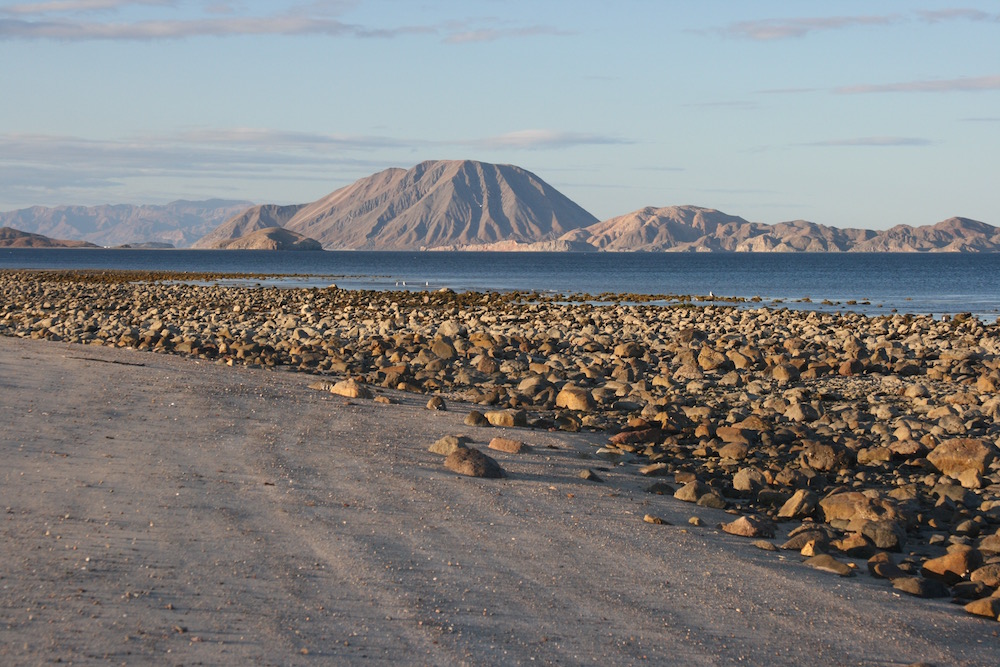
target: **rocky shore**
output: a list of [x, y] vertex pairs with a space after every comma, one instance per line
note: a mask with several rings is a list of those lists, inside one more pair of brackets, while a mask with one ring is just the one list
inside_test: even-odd
[[[722, 530], [757, 540], [761, 549], [795, 551], [818, 569], [844, 575], [872, 576], [907, 594], [955, 600], [971, 614], [997, 619], [1000, 609], [1000, 395], [1000, 332], [997, 325], [962, 316], [940, 319], [903, 315], [885, 317], [712, 306], [601, 305], [559, 302], [529, 294], [387, 292], [218, 286], [210, 276], [6, 271], [0, 274], [0, 335], [167, 352], [230, 365], [243, 364], [306, 372], [303, 381], [328, 390], [347, 377], [358, 395], [384, 400], [383, 388], [428, 395], [428, 407], [447, 408], [453, 402], [475, 403], [466, 423], [553, 430], [606, 432], [606, 443], [591, 453], [595, 469], [612, 467], [648, 479], [648, 491], [734, 513]], [[778, 525], [790, 539], [772, 543]]]

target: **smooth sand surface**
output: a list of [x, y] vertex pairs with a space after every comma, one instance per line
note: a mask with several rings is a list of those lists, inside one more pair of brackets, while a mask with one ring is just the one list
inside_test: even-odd
[[[733, 516], [644, 492], [636, 469], [581, 457], [607, 436], [465, 427], [467, 407], [451, 403], [447, 412], [428, 411], [421, 396], [392, 394], [398, 405], [346, 399], [307, 388], [308, 375], [215, 365], [174, 356], [0, 337], [1, 505], [4, 509], [0, 559], [0, 664], [63, 662], [78, 664], [454, 664], [901, 665], [921, 661], [941, 665], [992, 665], [1000, 659], [997, 623], [972, 617], [946, 602], [903, 597], [864, 572], [849, 579], [806, 568], [796, 552], [768, 552], [714, 527]], [[524, 440], [535, 448], [525, 455], [493, 454], [510, 475], [501, 481], [466, 478], [447, 471], [427, 446], [445, 434], [468, 434], [480, 448], [497, 434]], [[577, 475], [588, 466], [605, 479], [603, 484], [581, 480]], [[643, 523], [648, 512], [675, 525]], [[704, 528], [687, 525], [694, 514], [705, 520]]]

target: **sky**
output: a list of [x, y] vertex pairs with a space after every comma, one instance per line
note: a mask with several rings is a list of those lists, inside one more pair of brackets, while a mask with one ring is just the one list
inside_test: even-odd
[[781, 2], [762, 0], [343, 0], [272, 2], [210, 0], [1, 0], [0, 13], [0, 211], [37, 205], [160, 204], [179, 199], [223, 198], [282, 204], [310, 202], [377, 171], [439, 158], [514, 164], [533, 172], [602, 220], [648, 206], [699, 205], [767, 224], [800, 219], [836, 226], [884, 229], [897, 224], [928, 225], [958, 215], [1000, 226], [1000, 1]]

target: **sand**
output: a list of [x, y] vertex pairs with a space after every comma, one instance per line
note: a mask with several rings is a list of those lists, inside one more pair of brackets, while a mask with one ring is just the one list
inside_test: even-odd
[[[398, 404], [348, 399], [308, 389], [308, 374], [222, 366], [169, 355], [0, 337], [1, 505], [4, 509], [0, 559], [0, 663], [15, 665], [61, 661], [76, 664], [638, 664], [903, 665], [920, 661], [941, 665], [995, 665], [999, 646], [996, 622], [971, 617], [947, 602], [903, 597], [868, 574], [846, 579], [806, 568], [797, 552], [768, 552], [715, 527], [734, 516], [644, 492], [635, 470], [581, 457], [607, 436], [464, 426], [469, 407], [449, 402], [447, 411], [427, 411], [420, 396], [387, 392]], [[502, 481], [466, 478], [447, 471], [428, 445], [445, 434], [465, 434], [483, 449], [493, 436], [507, 436], [533, 445], [531, 453], [490, 452], [509, 473]], [[660, 516], [672, 525], [645, 524], [644, 514]], [[604, 484], [578, 478], [589, 467]], [[703, 528], [686, 523], [693, 514], [704, 519]]]

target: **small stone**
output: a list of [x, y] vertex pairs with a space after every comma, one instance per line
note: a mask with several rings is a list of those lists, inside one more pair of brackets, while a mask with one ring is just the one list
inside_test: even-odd
[[693, 516], [688, 519], [688, 523], [693, 526], [700, 527], [704, 525], [703, 520], [699, 517]]
[[489, 426], [490, 424], [486, 417], [480, 411], [472, 410], [465, 418], [464, 423], [469, 426], [482, 427]]
[[1000, 589], [1000, 563], [991, 563], [978, 568], [971, 572], [970, 576], [970, 580], [974, 582], [981, 582], [993, 589]]
[[350, 398], [371, 398], [372, 394], [366, 387], [352, 378], [350, 378], [338, 382], [330, 388], [330, 392], [334, 394]]
[[873, 577], [892, 580], [907, 576], [905, 572], [897, 565], [890, 554], [886, 552], [879, 552], [868, 559], [867, 563], [868, 571]]
[[721, 525], [722, 530], [727, 533], [744, 537], [759, 538], [765, 537], [768, 538], [774, 537], [774, 527], [772, 523], [761, 517], [754, 515], [745, 515], [729, 523], [725, 523]]
[[836, 574], [843, 577], [854, 576], [854, 571], [851, 567], [844, 563], [827, 554], [820, 554], [808, 558], [805, 562], [806, 565], [812, 568]]
[[669, 472], [669, 468], [666, 463], [659, 462], [640, 467], [638, 471], [641, 474], [648, 477], [657, 477], [667, 475]]
[[464, 436], [446, 435], [430, 446], [429, 451], [436, 454], [447, 456], [451, 454], [458, 449], [464, 449], [469, 439]]
[[499, 427], [522, 427], [527, 425], [526, 413], [522, 410], [514, 410], [504, 410], [492, 411], [485, 413], [485, 417], [491, 425]]
[[660, 517], [649, 514], [645, 514], [643, 518], [644, 522], [653, 524], [658, 525], [670, 525], [668, 522]]
[[427, 402], [426, 407], [429, 410], [433, 410], [442, 411], [446, 410], [445, 401], [439, 396], [434, 396]]
[[658, 481], [646, 487], [644, 490], [648, 493], [659, 495], [672, 495], [675, 491], [674, 487], [667, 483], [662, 481]]
[[800, 554], [805, 557], [812, 557], [818, 555], [827, 553], [825, 547], [826, 545], [816, 540], [809, 540], [800, 550]]
[[504, 476], [503, 468], [492, 458], [473, 448], [459, 448], [447, 456], [444, 463], [446, 468], [460, 474], [474, 477], [489, 478], [500, 478]]
[[594, 470], [586, 469], [579, 473], [579, 477], [584, 480], [599, 483], [603, 483], [604, 480], [593, 471]]
[[950, 591], [946, 585], [938, 581], [930, 580], [915, 576], [904, 576], [892, 580], [893, 588], [900, 591], [917, 597], [926, 598], [941, 598], [950, 596]]
[[965, 611], [971, 614], [991, 618], [995, 620], [1000, 620], [1000, 597], [990, 596], [970, 602], [964, 606]]
[[756, 548], [767, 551], [778, 551], [778, 548], [774, 544], [767, 540], [763, 539], [758, 539], [752, 543]]
[[815, 512], [819, 499], [815, 494], [807, 489], [798, 489], [789, 500], [782, 505], [777, 515], [779, 518], [792, 519], [800, 519], [810, 516]]
[[528, 445], [521, 441], [500, 437], [495, 437], [489, 443], [488, 448], [499, 451], [512, 454], [518, 454], [529, 450]]

